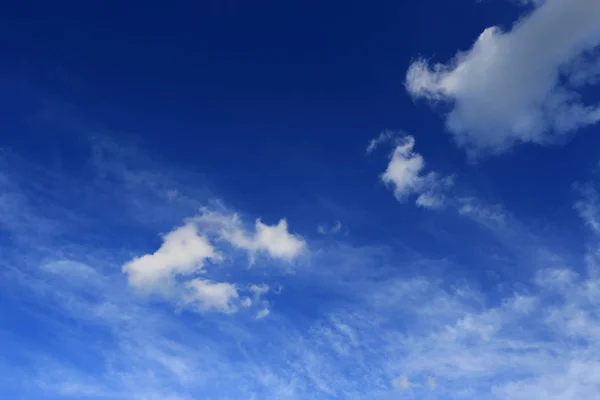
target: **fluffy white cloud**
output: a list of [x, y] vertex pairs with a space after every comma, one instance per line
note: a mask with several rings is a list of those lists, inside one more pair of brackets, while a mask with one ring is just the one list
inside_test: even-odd
[[200, 279], [194, 279], [186, 282], [186, 286], [190, 289], [186, 300], [197, 307], [202, 311], [216, 311], [230, 314], [236, 312], [238, 308], [235, 304], [239, 297], [237, 289], [235, 285], [228, 283], [221, 283]]
[[268, 225], [263, 223], [259, 220], [256, 221], [256, 231], [253, 238], [246, 244], [247, 248], [251, 251], [265, 251], [272, 257], [290, 260], [296, 257], [305, 247], [305, 242], [300, 238], [288, 232], [287, 220], [283, 219], [276, 225]]
[[426, 208], [439, 208], [443, 206], [445, 201], [444, 191], [453, 185], [453, 177], [442, 177], [435, 172], [424, 173], [425, 163], [423, 157], [414, 151], [415, 140], [411, 135], [401, 136], [388, 132], [384, 132], [378, 137], [372, 140], [367, 148], [367, 152], [371, 152], [379, 145], [389, 140], [396, 145], [386, 170], [380, 177], [387, 186], [392, 188], [395, 196], [400, 201], [405, 201], [410, 195], [417, 195], [416, 205]]
[[411, 96], [450, 103], [451, 109], [446, 118], [446, 126], [454, 135], [456, 142], [473, 152], [495, 153], [507, 150], [516, 142], [550, 143], [559, 136], [600, 120], [600, 107], [596, 104], [585, 104], [577, 92], [582, 85], [597, 83], [600, 71], [597, 54], [600, 37], [600, 3], [596, 0], [546, 0], [535, 3], [533, 12], [515, 23], [511, 30], [504, 32], [498, 27], [490, 27], [481, 34], [470, 50], [458, 53], [449, 63], [431, 65], [425, 60], [417, 60], [410, 66], [406, 78], [406, 86]]
[[175, 275], [189, 275], [203, 267], [206, 260], [218, 260], [222, 257], [209, 242], [206, 236], [201, 236], [193, 223], [189, 223], [165, 235], [161, 247], [154, 253], [138, 257], [122, 266], [123, 272], [127, 273], [130, 285], [140, 289], [149, 289]]
[[237, 214], [230, 215], [203, 210], [203, 212], [196, 220], [201, 227], [207, 232], [214, 235], [219, 239], [227, 242], [234, 247], [248, 251], [253, 262], [256, 253], [264, 253], [273, 258], [287, 261], [291, 261], [302, 253], [307, 247], [305, 240], [300, 236], [289, 232], [287, 221], [283, 218], [275, 225], [270, 225], [263, 223], [259, 218], [255, 222], [255, 232], [248, 232], [245, 228]]
[[[299, 255], [306, 247], [306, 242], [300, 237], [289, 232], [286, 220], [282, 218], [277, 225], [268, 225], [256, 219], [254, 232], [248, 232], [236, 214], [225, 214], [204, 209], [200, 215], [187, 221], [187, 223], [164, 236], [162, 245], [156, 252], [135, 258], [122, 266], [122, 270], [128, 275], [129, 284], [138, 289], [149, 292], [158, 289], [167, 295], [167, 287], [169, 296], [183, 299], [183, 303], [201, 311], [213, 311], [227, 313], [235, 313], [240, 306], [260, 308], [256, 315], [259, 320], [270, 314], [270, 303], [261, 297], [269, 291], [268, 285], [252, 285], [244, 291], [253, 297], [244, 296], [240, 299], [240, 295], [235, 284], [204, 279], [173, 280], [173, 276], [188, 276], [198, 272], [209, 273], [204, 268], [207, 261], [219, 262], [230, 255], [229, 252], [239, 249], [248, 252], [252, 263], [257, 253], [264, 253], [275, 259], [290, 261]], [[225, 242], [230, 246], [222, 246]]]
[[211, 239], [226, 241], [232, 246], [249, 252], [252, 260], [255, 254], [263, 252], [274, 258], [289, 261], [298, 256], [306, 247], [306, 242], [300, 237], [289, 232], [287, 223], [285, 219], [280, 220], [277, 225], [267, 225], [257, 219], [255, 223], [255, 231], [251, 233], [247, 232], [236, 214], [228, 215], [204, 210], [202, 214], [187, 223], [164, 236], [162, 245], [156, 252], [138, 257], [122, 266], [123, 271], [128, 274], [130, 284], [135, 287], [142, 288], [151, 288], [169, 278], [175, 275], [189, 275], [201, 269], [207, 260], [218, 261], [222, 260], [222, 255], [215, 247], [216, 243], [211, 243]]

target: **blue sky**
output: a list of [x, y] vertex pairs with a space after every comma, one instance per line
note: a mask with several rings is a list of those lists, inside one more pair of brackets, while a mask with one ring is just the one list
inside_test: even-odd
[[0, 86], [2, 103], [0, 165], [0, 397], [10, 399], [188, 400], [193, 399], [390, 399], [577, 400], [600, 395], [600, 197], [598, 193], [600, 98], [600, 6], [596, 0], [502, 0], [340, 1], [209, 0], [197, 2], [23, 2], [0, 7]]

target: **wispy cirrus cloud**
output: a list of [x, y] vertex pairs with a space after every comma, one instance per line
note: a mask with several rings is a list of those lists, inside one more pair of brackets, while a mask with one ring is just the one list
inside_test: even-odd
[[481, 202], [474, 198], [458, 198], [458, 212], [459, 214], [473, 219], [484, 225], [489, 224], [501, 224], [506, 220], [507, 216], [503, 206], [498, 204], [490, 205], [481, 204]]
[[[461, 263], [455, 260], [449, 273], [447, 258], [430, 258], [389, 245], [363, 247], [340, 241], [312, 250], [310, 262], [288, 275], [276, 267], [298, 257], [309, 248], [310, 240], [282, 225], [261, 223], [284, 236], [271, 246], [259, 232], [256, 219], [246, 219], [226, 211], [209, 209], [184, 221], [195, 226], [180, 237], [157, 237], [156, 221], [132, 216], [137, 231], [144, 220], [143, 246], [124, 237], [120, 246], [107, 247], [92, 240], [49, 241], [39, 236], [12, 248], [2, 261], [2, 296], [48, 339], [47, 346], [31, 340], [31, 351], [22, 352], [27, 336], [1, 328], [5, 342], [17, 341], [21, 346], [2, 355], [16, 366], [8, 371], [11, 389], [22, 393], [26, 385], [33, 398], [40, 393], [67, 399], [109, 398], [134, 400], [216, 398], [292, 399], [369, 398], [521, 400], [541, 393], [545, 398], [566, 400], [595, 397], [600, 347], [599, 282], [585, 260], [587, 254], [559, 254], [551, 266], [540, 254], [560, 252], [542, 235], [503, 208], [472, 198], [455, 202], [466, 207], [455, 225], [471, 220], [483, 228], [478, 234], [495, 238], [504, 252], [525, 254], [515, 259], [513, 269], [528, 270], [526, 279], [507, 282], [501, 287], [457, 277]], [[143, 269], [154, 277], [159, 264], [159, 282], [169, 275], [180, 290], [177, 298], [141, 298], [133, 292], [120, 268], [147, 251], [151, 262]], [[194, 240], [203, 237], [222, 258], [218, 264], [206, 259]], [[72, 232], [72, 227], [46, 213], [44, 208], [30, 207], [32, 221], [39, 215], [57, 223], [62, 231]], [[152, 203], [152, 210], [171, 206], [168, 200], [151, 200], [131, 188], [125, 195]], [[587, 209], [593, 209], [595, 198], [584, 197]], [[170, 229], [182, 222], [173, 216]], [[255, 255], [255, 266], [251, 267], [247, 257]], [[562, 256], [580, 263], [561, 262]], [[101, 220], [91, 218], [90, 229]], [[279, 282], [285, 290], [275, 290]]]

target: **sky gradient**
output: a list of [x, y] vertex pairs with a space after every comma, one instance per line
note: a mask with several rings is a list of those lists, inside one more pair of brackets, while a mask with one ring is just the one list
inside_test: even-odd
[[600, 3], [595, 0], [502, 0], [340, 1], [207, 0], [198, 2], [22, 2], [0, 6], [0, 104], [0, 355], [0, 398], [22, 400], [377, 399], [579, 400], [600, 397], [600, 209], [599, 180], [600, 64]]

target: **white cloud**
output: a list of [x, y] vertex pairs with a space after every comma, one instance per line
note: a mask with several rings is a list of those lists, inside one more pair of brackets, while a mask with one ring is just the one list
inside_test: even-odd
[[[263, 253], [277, 260], [291, 261], [306, 248], [306, 242], [300, 237], [289, 232], [286, 220], [282, 218], [277, 225], [267, 225], [256, 219], [254, 233], [247, 232], [237, 214], [225, 214], [204, 209], [200, 215], [189, 220], [186, 224], [165, 235], [161, 246], [156, 252], [138, 257], [123, 265], [122, 269], [128, 276], [129, 284], [135, 288], [149, 292], [158, 289], [171, 300], [177, 302], [181, 299], [182, 303], [199, 311], [216, 311], [230, 314], [236, 312], [240, 308], [261, 307], [256, 318], [261, 319], [270, 314], [270, 303], [262, 298], [269, 290], [269, 285], [252, 285], [243, 291], [251, 292], [253, 298], [245, 296], [241, 299], [235, 284], [209, 280], [207, 275], [200, 279], [193, 278], [173, 280], [173, 276], [188, 276], [199, 273], [209, 274], [205, 269], [206, 260], [215, 262], [230, 258], [230, 251], [237, 249], [247, 251], [250, 257], [250, 263], [254, 262], [256, 254]], [[231, 246], [222, 246], [225, 242]]]
[[263, 223], [259, 218], [255, 222], [255, 232], [249, 232], [246, 230], [237, 214], [230, 215], [204, 210], [196, 220], [200, 227], [210, 234], [216, 235], [218, 239], [226, 241], [234, 247], [248, 251], [253, 262], [256, 254], [264, 253], [273, 258], [286, 261], [290, 261], [299, 256], [307, 247], [305, 240], [300, 236], [289, 232], [287, 221], [283, 218], [275, 225], [270, 225]]
[[194, 279], [185, 283], [190, 290], [186, 300], [196, 306], [203, 311], [216, 311], [231, 314], [237, 311], [237, 306], [234, 304], [240, 296], [235, 285], [228, 283], [223, 283], [213, 282], [209, 280], [198, 279]]
[[221, 257], [205, 236], [199, 235], [197, 230], [193, 223], [188, 223], [165, 235], [161, 246], [156, 252], [139, 257], [123, 265], [123, 272], [127, 273], [130, 284], [139, 289], [151, 289], [162, 282], [177, 274], [184, 275], [192, 274], [202, 268], [207, 260], [219, 260]]
[[397, 146], [394, 151], [386, 170], [382, 176], [383, 182], [393, 187], [395, 196], [400, 200], [405, 198], [408, 195], [420, 191], [420, 186], [422, 186], [423, 177], [421, 175], [424, 165], [423, 157], [419, 154], [413, 152], [415, 142], [413, 137], [407, 136], [404, 144]]
[[499, 27], [488, 28], [478, 38], [470, 50], [458, 53], [449, 63], [430, 65], [425, 59], [417, 60], [410, 66], [406, 78], [406, 87], [411, 95], [435, 102], [441, 101], [450, 103], [452, 107], [446, 118], [446, 126], [453, 134], [457, 143], [471, 151], [495, 153], [507, 150], [516, 142], [550, 143], [557, 137], [600, 120], [600, 107], [596, 104], [584, 104], [577, 91], [581, 86], [596, 82], [599, 75], [597, 49], [600, 42], [600, 3], [596, 0], [544, 0], [536, 3], [534, 11], [516, 22], [510, 31], [503, 32]]
[[401, 136], [388, 132], [383, 132], [379, 137], [372, 140], [369, 145], [368, 152], [372, 152], [376, 147], [382, 143], [390, 141], [396, 145], [386, 170], [381, 176], [381, 180], [388, 186], [392, 188], [395, 196], [399, 201], [405, 201], [410, 195], [417, 195], [416, 205], [426, 208], [441, 208], [445, 202], [444, 192], [453, 185], [453, 177], [442, 177], [435, 172], [424, 173], [425, 165], [423, 157], [414, 151], [415, 139], [411, 136]]
[[283, 219], [276, 225], [268, 225], [263, 223], [259, 220], [256, 221], [256, 232], [253, 238], [246, 245], [250, 251], [266, 251], [270, 256], [281, 259], [290, 260], [299, 255], [306, 245], [303, 239], [288, 232], [287, 220]]

